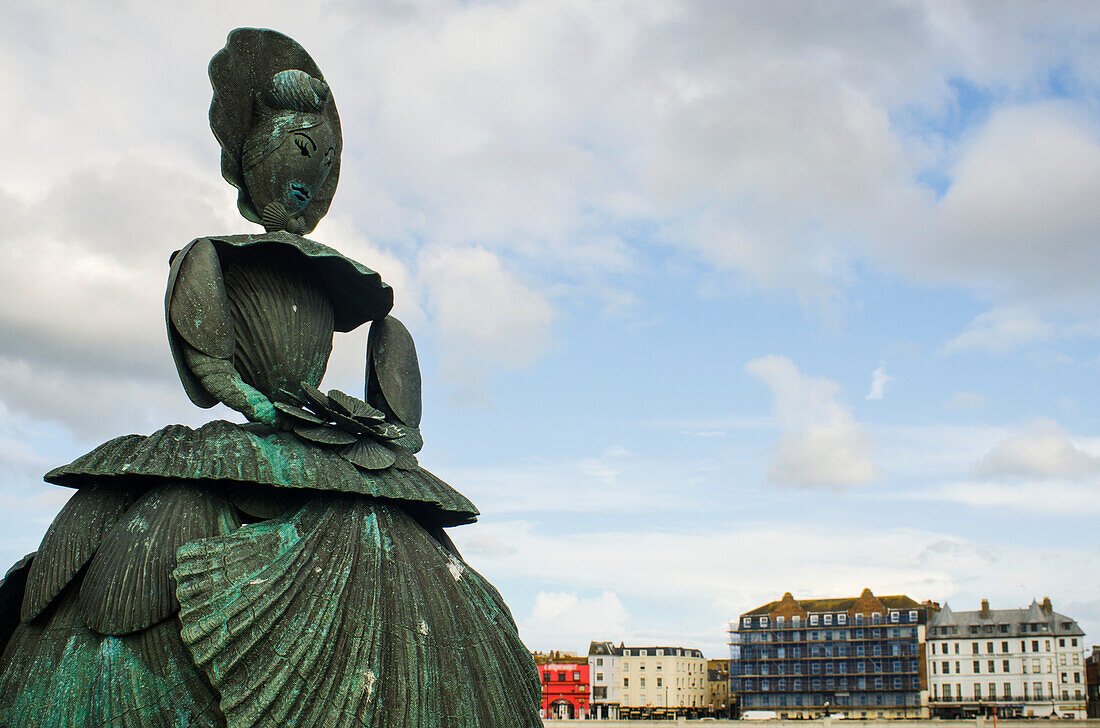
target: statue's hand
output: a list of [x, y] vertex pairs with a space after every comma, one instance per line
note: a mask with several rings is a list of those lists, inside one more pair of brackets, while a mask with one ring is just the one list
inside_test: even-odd
[[280, 426], [280, 421], [279, 414], [272, 401], [257, 390], [253, 389], [246, 396], [248, 404], [248, 409], [242, 412], [252, 421], [258, 422], [272, 426]]

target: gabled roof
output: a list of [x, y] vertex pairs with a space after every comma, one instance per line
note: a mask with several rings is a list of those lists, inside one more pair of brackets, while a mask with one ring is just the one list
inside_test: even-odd
[[796, 604], [804, 613], [812, 613], [852, 611], [865, 611], [864, 607], [870, 606], [874, 600], [881, 604], [883, 608], [902, 610], [917, 609], [923, 606], [906, 595], [895, 595], [875, 597], [868, 588], [858, 597], [795, 600], [788, 591], [782, 600], [770, 602], [740, 616], [770, 615], [782, 606]]
[[611, 642], [601, 642], [591, 641], [588, 655], [613, 655], [618, 656], [622, 654], [622, 646], [616, 646]]

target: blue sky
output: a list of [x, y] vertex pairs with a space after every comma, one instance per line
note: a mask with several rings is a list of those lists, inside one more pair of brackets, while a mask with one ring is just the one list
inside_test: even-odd
[[[590, 639], [681, 644], [723, 656], [727, 620], [789, 590], [799, 598], [897, 592], [970, 610], [983, 598], [1008, 609], [1047, 595], [1093, 637], [1100, 629], [1093, 523], [1100, 512], [1100, 245], [1100, 10], [1090, 3], [971, 3], [437, 2], [192, 5], [120, 4], [107, 11], [60, 3], [6, 4], [0, 59], [11, 113], [4, 115], [6, 223], [0, 231], [0, 552], [7, 563], [32, 550], [68, 493], [40, 482], [42, 473], [117, 435], [235, 414], [191, 407], [176, 380], [163, 332], [161, 304], [169, 254], [196, 236], [254, 230], [235, 212], [234, 191], [219, 177], [218, 148], [208, 128], [206, 64], [234, 26], [267, 26], [289, 33], [309, 49], [333, 88], [345, 134], [340, 190], [314, 237], [381, 272], [397, 291], [396, 312], [416, 337], [425, 380], [424, 465], [475, 500], [484, 518], [453, 533], [468, 560], [502, 589], [531, 648], [584, 651]], [[364, 331], [339, 338], [325, 384], [359, 391]]]

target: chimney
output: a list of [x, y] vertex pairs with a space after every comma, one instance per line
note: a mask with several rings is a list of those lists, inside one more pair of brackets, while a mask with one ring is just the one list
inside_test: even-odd
[[990, 616], [990, 611], [989, 602], [986, 598], [981, 601], [981, 610], [980, 615], [982, 619], [988, 619]]
[[1052, 615], [1053, 611], [1052, 604], [1049, 596], [1045, 596], [1041, 606], [1041, 608], [1044, 614], [1048, 615]]

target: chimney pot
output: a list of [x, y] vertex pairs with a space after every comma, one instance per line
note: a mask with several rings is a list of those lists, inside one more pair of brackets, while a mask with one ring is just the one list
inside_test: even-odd
[[982, 599], [981, 602], [981, 618], [985, 619], [989, 618], [990, 614], [990, 608], [988, 599]]

